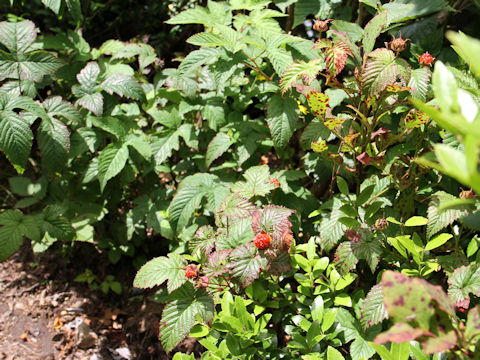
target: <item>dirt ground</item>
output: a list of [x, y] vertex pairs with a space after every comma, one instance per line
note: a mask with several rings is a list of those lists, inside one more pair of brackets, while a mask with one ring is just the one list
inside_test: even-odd
[[[120, 360], [143, 359], [169, 359], [158, 341], [158, 326], [161, 313], [161, 305], [145, 300], [145, 294], [136, 292], [125, 282], [123, 295], [119, 296], [112, 293], [106, 296], [98, 290], [94, 291], [85, 283], [73, 282], [75, 271], [70, 264], [62, 263], [55, 252], [50, 250], [39, 257], [33, 258], [30, 248], [24, 247], [21, 251], [0, 265], [0, 360], [38, 360], [65, 359], [98, 360], [107, 359]], [[177, 349], [185, 352], [198, 351], [200, 346], [192, 339], [186, 339]]]

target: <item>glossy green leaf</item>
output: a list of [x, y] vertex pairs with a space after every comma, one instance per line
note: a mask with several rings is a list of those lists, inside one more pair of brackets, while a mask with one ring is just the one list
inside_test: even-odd
[[420, 216], [414, 216], [406, 220], [405, 225], [406, 226], [412, 227], [415, 226], [420, 226], [427, 225], [428, 223], [428, 219]]
[[432, 250], [441, 246], [454, 236], [452, 234], [444, 233], [443, 233], [436, 236], [428, 242], [426, 246], [425, 245], [425, 250]]

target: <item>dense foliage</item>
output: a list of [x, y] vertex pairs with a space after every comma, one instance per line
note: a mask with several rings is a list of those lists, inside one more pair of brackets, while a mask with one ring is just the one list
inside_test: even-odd
[[[480, 266], [480, 201], [480, 117], [479, 113], [480, 43], [474, 30], [452, 31], [443, 35], [455, 11], [470, 17], [480, 12], [474, 3], [459, 1], [304, 1], [234, 0], [201, 4], [179, 1], [161, 5], [148, 1], [142, 7], [131, 2], [32, 1], [42, 9], [37, 12], [12, 0], [6, 6], [11, 14], [0, 23], [0, 140], [2, 159], [4, 201], [0, 215], [0, 261], [8, 258], [28, 239], [36, 253], [51, 248], [75, 261], [77, 242], [89, 243], [112, 264], [130, 265], [134, 288], [154, 288], [152, 299], [164, 304], [159, 340], [169, 353], [187, 336], [196, 337], [204, 349], [201, 359], [470, 359], [480, 352]], [[124, 23], [128, 6], [151, 21], [143, 30], [138, 24], [115, 35], [106, 31], [99, 42], [99, 19]], [[76, 278], [106, 292], [129, 292], [111, 273], [102, 279], [87, 268]], [[175, 36], [186, 41], [184, 54], [175, 54], [164, 42]], [[195, 359], [194, 355], [176, 353], [174, 359]], [[168, 22], [154, 26], [155, 15]]]

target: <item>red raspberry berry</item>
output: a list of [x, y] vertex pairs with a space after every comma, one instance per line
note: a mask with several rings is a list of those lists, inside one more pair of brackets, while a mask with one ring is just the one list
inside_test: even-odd
[[199, 278], [200, 282], [200, 285], [205, 288], [208, 287], [209, 283], [209, 279], [208, 276], [203, 276]]
[[269, 180], [271, 184], [272, 183], [275, 187], [279, 187], [280, 185], [279, 180], [275, 178], [273, 178]]
[[428, 52], [424, 52], [419, 58], [419, 62], [421, 65], [426, 66], [426, 65], [431, 66], [435, 58], [431, 56]]
[[271, 236], [268, 234], [264, 232], [257, 234], [254, 240], [254, 244], [258, 249], [263, 250], [269, 248], [271, 241]]
[[195, 278], [198, 276], [199, 272], [199, 271], [196, 265], [194, 264], [189, 264], [185, 269], [185, 276], [188, 278]]

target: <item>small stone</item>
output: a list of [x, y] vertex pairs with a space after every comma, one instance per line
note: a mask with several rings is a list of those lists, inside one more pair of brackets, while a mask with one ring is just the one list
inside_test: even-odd
[[87, 349], [96, 345], [98, 337], [90, 328], [86, 324], [82, 322], [77, 328], [76, 330], [75, 337], [75, 342], [78, 347], [82, 349]]

